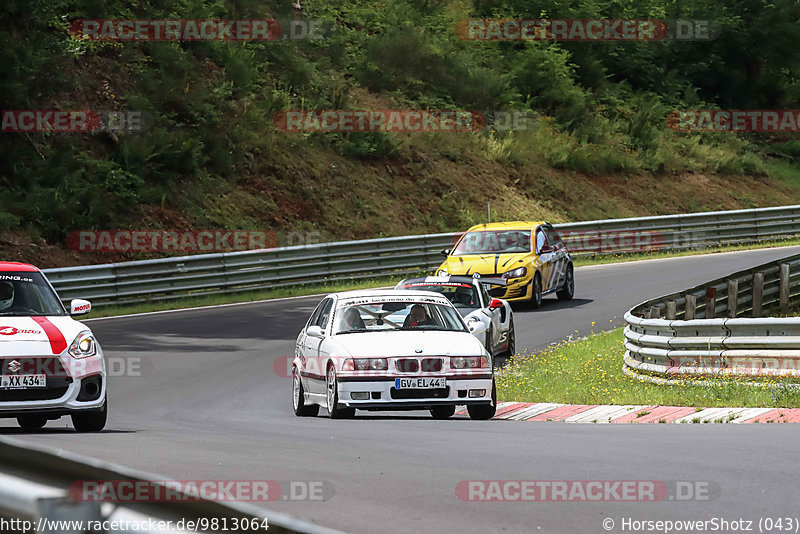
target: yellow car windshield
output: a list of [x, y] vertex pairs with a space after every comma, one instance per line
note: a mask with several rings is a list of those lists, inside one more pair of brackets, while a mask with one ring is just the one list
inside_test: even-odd
[[458, 256], [462, 255], [485, 254], [526, 253], [531, 251], [531, 230], [479, 230], [466, 233], [454, 249], [452, 254]]

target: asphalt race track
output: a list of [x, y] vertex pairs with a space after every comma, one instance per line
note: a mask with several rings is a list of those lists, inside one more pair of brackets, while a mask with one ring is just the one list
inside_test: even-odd
[[[0, 432], [181, 480], [221, 479], [327, 481], [336, 491], [328, 501], [273, 501], [264, 506], [346, 532], [575, 533], [622, 532], [623, 517], [641, 520], [725, 519], [758, 521], [761, 517], [797, 516], [800, 425], [585, 425], [456, 419], [435, 422], [425, 411], [388, 414], [361, 411], [353, 421], [295, 417], [291, 410], [291, 380], [274, 372], [275, 359], [293, 355], [294, 338], [320, 297], [303, 298], [95, 321], [91, 323], [108, 357], [142, 359], [142, 376], [112, 377], [109, 395], [109, 424], [102, 434], [76, 434], [66, 419], [50, 422], [43, 431], [24, 435], [13, 420], [0, 420]], [[621, 325], [624, 311], [641, 301], [800, 251], [794, 247], [577, 268], [575, 300], [564, 304], [548, 297], [541, 311], [521, 309], [515, 312], [518, 350], [540, 348], [574, 334]], [[454, 492], [458, 481], [476, 480], [622, 480], [707, 481], [718, 490], [711, 500], [647, 503], [489, 503], [460, 501]], [[604, 518], [615, 520], [612, 530], [603, 530]]]

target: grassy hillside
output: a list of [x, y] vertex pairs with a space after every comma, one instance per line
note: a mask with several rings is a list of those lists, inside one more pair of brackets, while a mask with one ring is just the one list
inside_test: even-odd
[[[0, 86], [3, 109], [80, 109], [143, 110], [155, 118], [147, 132], [110, 134], [0, 133], [0, 256], [50, 265], [131, 259], [138, 256], [77, 254], [64, 249], [68, 232], [85, 229], [252, 229], [315, 233], [335, 240], [456, 230], [483, 220], [490, 200], [494, 219], [539, 218], [562, 221], [788, 204], [800, 200], [800, 143], [790, 135], [678, 133], [666, 128], [665, 116], [674, 109], [797, 109], [798, 7], [793, 2], [737, 1], [724, 7], [701, 0], [622, 2], [602, 0], [532, 2], [524, 0], [303, 1], [303, 14], [293, 12], [289, 0], [167, 0], [156, 2], [65, 0], [6, 0], [0, 7], [0, 63], [6, 68]], [[463, 41], [453, 32], [457, 21], [475, 17], [630, 18], [707, 18], [721, 22], [724, 32], [713, 42], [502, 43]], [[521, 110], [534, 116], [524, 130], [437, 134], [292, 134], [279, 131], [271, 124], [275, 112], [288, 109], [409, 109]], [[94, 42], [76, 39], [67, 31], [72, 20], [83, 18], [292, 18], [325, 22], [330, 29], [325, 39], [252, 42]]]

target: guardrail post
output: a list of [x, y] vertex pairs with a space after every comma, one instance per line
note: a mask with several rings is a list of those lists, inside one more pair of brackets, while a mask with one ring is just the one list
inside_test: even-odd
[[706, 300], [705, 319], [713, 319], [715, 314], [716, 302], [716, 288], [712, 287], [706, 287]]
[[728, 318], [735, 318], [737, 314], [738, 286], [738, 280], [728, 280], [727, 287], [728, 290], [727, 305]]
[[761, 318], [763, 311], [763, 296], [764, 276], [764, 272], [756, 272], [753, 276], [752, 310], [752, 314], [753, 318]]
[[668, 300], [666, 304], [666, 320], [676, 320], [676, 301], [672, 300]]
[[695, 318], [696, 306], [696, 295], [686, 295], [685, 309], [684, 316], [684, 320], [692, 320]]
[[785, 263], [780, 265], [780, 310], [782, 314], [788, 314], [789, 308], [789, 285], [790, 265]]

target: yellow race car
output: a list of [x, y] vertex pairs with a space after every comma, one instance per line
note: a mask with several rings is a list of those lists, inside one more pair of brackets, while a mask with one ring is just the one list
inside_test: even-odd
[[574, 270], [572, 260], [561, 238], [552, 225], [546, 222], [517, 221], [475, 225], [460, 237], [453, 248], [441, 251], [447, 258], [436, 271], [437, 276], [452, 275], [467, 275], [485, 277], [500, 277], [507, 280], [507, 286], [494, 289], [491, 295], [511, 301], [529, 301], [532, 307], [540, 308], [543, 295], [555, 293], [560, 300], [570, 300], [574, 293]]

